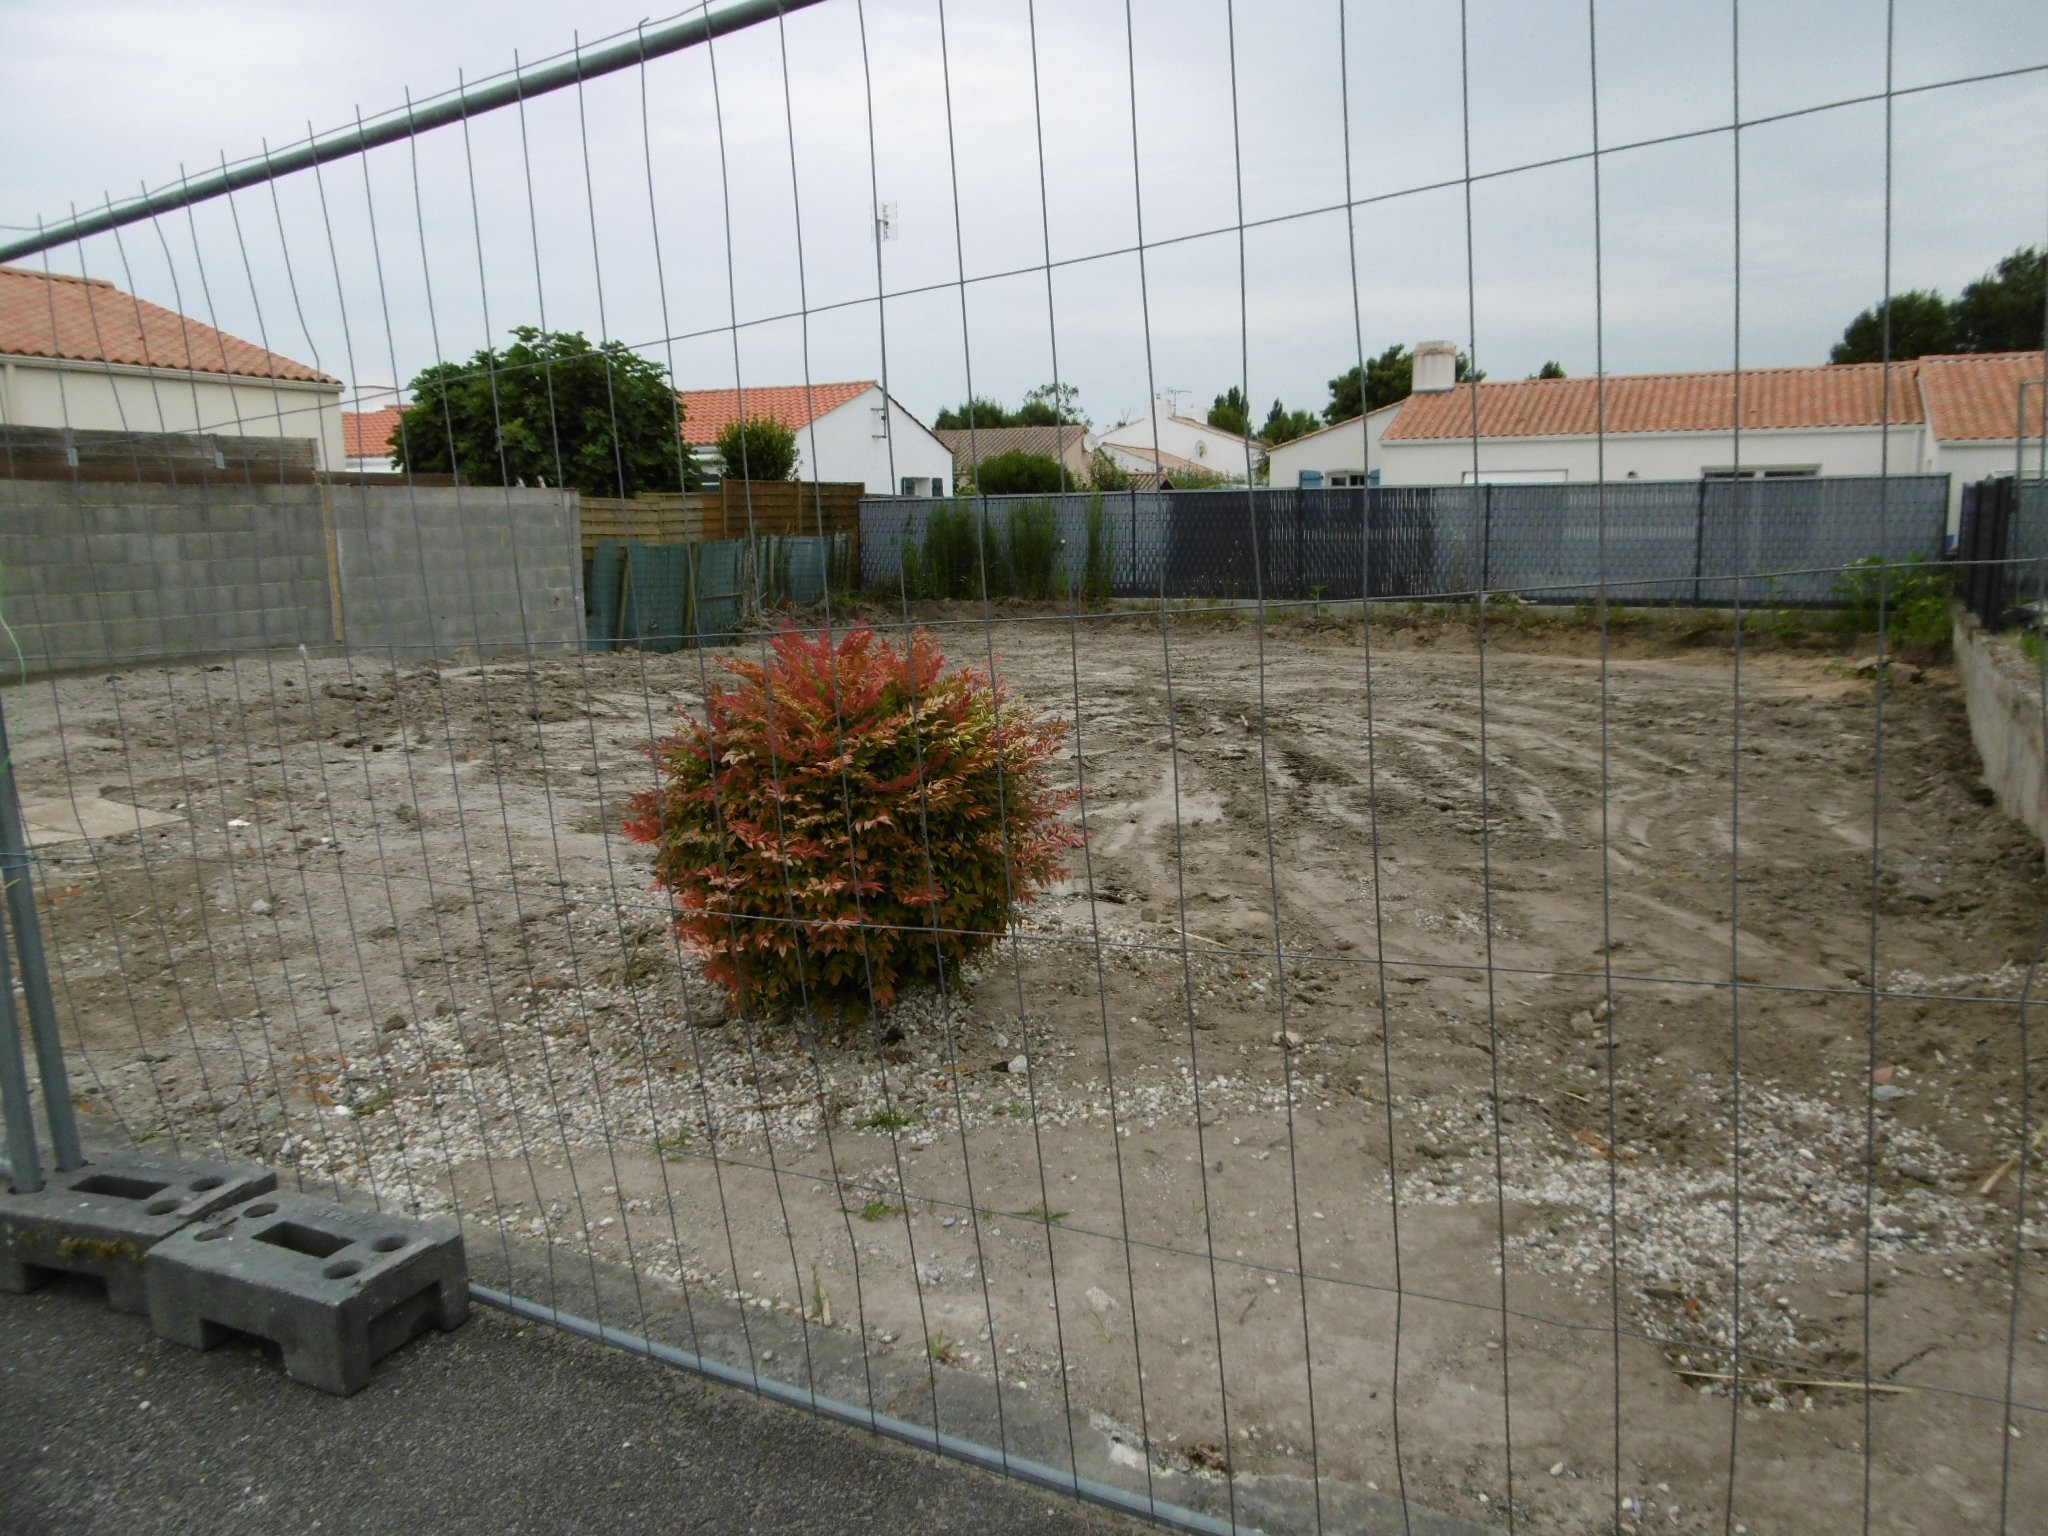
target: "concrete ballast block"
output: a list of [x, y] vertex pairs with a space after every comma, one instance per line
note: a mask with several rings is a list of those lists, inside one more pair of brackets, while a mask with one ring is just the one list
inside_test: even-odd
[[110, 1152], [77, 1169], [50, 1175], [43, 1189], [30, 1195], [0, 1189], [0, 1291], [23, 1295], [61, 1272], [95, 1276], [104, 1282], [109, 1303], [116, 1311], [142, 1313], [148, 1310], [143, 1277], [143, 1259], [157, 1244], [190, 1224], [276, 1188], [275, 1173], [242, 1165]]
[[468, 1317], [467, 1269], [459, 1226], [451, 1221], [424, 1221], [359, 1210], [301, 1195], [281, 1195], [243, 1205], [217, 1221], [193, 1225], [151, 1249], [144, 1269], [151, 1322], [161, 1336], [197, 1349], [210, 1349], [237, 1331], [271, 1340], [281, 1347], [287, 1372], [294, 1380], [338, 1395], [349, 1395], [367, 1384], [373, 1364], [431, 1325], [452, 1331]]

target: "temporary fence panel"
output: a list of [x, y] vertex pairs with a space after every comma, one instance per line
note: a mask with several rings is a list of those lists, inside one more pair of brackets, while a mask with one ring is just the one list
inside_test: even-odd
[[[1940, 652], [1948, 583], [2003, 614], [2042, 595], [2042, 484], [1968, 489], [1959, 563], [1939, 567], [1957, 466], [1982, 479], [1989, 437], [2045, 393], [2031, 342], [1969, 358], [1821, 364], [1832, 326], [1878, 300], [1898, 247], [1980, 271], [1955, 230], [2039, 230], [2048, 31], [2023, 7], [1988, 31], [1945, 9], [1941, 60], [1845, 32], [1838, 73], [1758, 68], [1798, 54], [1767, 11], [1616, 27], [1611, 7], [1300, 11], [1274, 27], [1246, 5], [974, 8], [921, 0], [736, 0], [477, 83], [0, 243], [6, 316], [52, 317], [12, 372], [0, 452], [0, 871], [22, 990], [0, 975], [0, 1105], [11, 1181], [118, 1142], [261, 1161], [300, 1189], [463, 1221], [476, 1294], [498, 1306], [1182, 1530], [1290, 1532], [2034, 1530], [2048, 1465], [2039, 842], [1986, 803]], [[1280, 395], [1340, 418], [1407, 386], [1417, 411], [1470, 415], [1469, 442], [1359, 429], [1355, 486], [900, 498], [954, 471], [911, 412], [951, 401], [1071, 418], [1150, 401], [1110, 444], [1185, 483], [1255, 470], [1259, 449], [1208, 425]], [[331, 416], [367, 380], [410, 381], [409, 473], [329, 475]], [[683, 437], [766, 414], [792, 433], [797, 479], [688, 488]], [[1410, 455], [1450, 446], [1476, 484], [1370, 485]], [[1399, 317], [1433, 314], [1463, 353], [1401, 353]], [[1977, 368], [1962, 417], [1925, 406], [1955, 368]], [[1942, 199], [1891, 199], [1895, 149]], [[516, 364], [506, 333], [531, 323], [557, 334]], [[1928, 110], [1971, 132], [1906, 132]]]

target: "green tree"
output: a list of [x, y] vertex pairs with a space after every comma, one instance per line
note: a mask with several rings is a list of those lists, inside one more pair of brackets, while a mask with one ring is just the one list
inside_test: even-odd
[[1324, 424], [1319, 416], [1312, 410], [1288, 410], [1277, 397], [1258, 435], [1261, 441], [1270, 447], [1310, 434], [1320, 429]]
[[1091, 425], [1089, 418], [1079, 410], [1078, 390], [1075, 386], [1053, 382], [1028, 391], [1020, 408], [1010, 414], [1008, 424], [1015, 426]]
[[2024, 247], [1998, 262], [1994, 270], [1965, 288], [1953, 307], [1958, 350], [1974, 352], [2029, 351], [2043, 348], [2044, 302], [2048, 302], [2048, 249]]
[[[1891, 359], [1902, 360], [1957, 350], [1955, 307], [1940, 293], [1930, 290], [1910, 290], [1893, 295], [1891, 303]], [[1842, 339], [1831, 349], [1829, 362], [1837, 364], [1880, 362], [1885, 358], [1885, 310], [1881, 304], [1860, 312], [1844, 331]]]
[[938, 430], [967, 430], [971, 428], [997, 428], [1020, 424], [1014, 421], [1010, 412], [1000, 404], [982, 397], [973, 397], [956, 408], [941, 409], [934, 419], [934, 428]]
[[1133, 487], [1133, 476], [1106, 449], [1097, 448], [1089, 458], [1089, 487], [1095, 491], [1127, 491]]
[[[1406, 347], [1396, 343], [1365, 363], [1362, 384], [1360, 369], [1355, 366], [1330, 381], [1331, 403], [1324, 410], [1324, 420], [1332, 425], [1404, 399], [1412, 393], [1413, 358]], [[1473, 369], [1466, 354], [1458, 353], [1455, 366], [1456, 382], [1476, 382], [1484, 379], [1485, 373]]]
[[781, 481], [796, 479], [798, 448], [795, 432], [781, 423], [765, 417], [753, 417], [728, 424], [717, 436], [716, 447], [727, 477], [755, 481]]
[[440, 362], [416, 375], [409, 387], [413, 402], [402, 415], [391, 458], [402, 471], [454, 475], [467, 484], [494, 485], [520, 483], [564, 485], [594, 496], [629, 496], [642, 491], [693, 488], [702, 481], [677, 434], [681, 409], [663, 367], [613, 340], [594, 347], [582, 334], [523, 326], [513, 329], [514, 344], [500, 351], [486, 347], [465, 362]]
[[975, 489], [982, 494], [1049, 494], [1068, 489], [1069, 484], [1062, 465], [1049, 455], [1012, 451], [990, 456], [982, 461], [974, 473]]
[[1241, 436], [1249, 436], [1249, 406], [1243, 391], [1239, 386], [1233, 385], [1223, 394], [1217, 396], [1205, 419], [1209, 426]]
[[1545, 361], [1533, 378], [1541, 380], [1564, 379], [1568, 376], [1562, 364], [1554, 360]]

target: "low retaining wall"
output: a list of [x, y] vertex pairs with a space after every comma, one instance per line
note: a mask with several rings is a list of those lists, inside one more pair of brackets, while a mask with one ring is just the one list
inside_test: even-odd
[[1958, 607], [1954, 624], [1954, 654], [1965, 693], [1970, 730], [1987, 779], [2000, 807], [2023, 823], [2048, 845], [2048, 742], [2045, 738], [2040, 675], [2012, 637], [1989, 634], [1973, 616]]
[[579, 648], [584, 628], [577, 496], [555, 490], [363, 484], [131, 484], [0, 480], [0, 611], [21, 654], [0, 635], [0, 680], [113, 664], [295, 646], [415, 655]]

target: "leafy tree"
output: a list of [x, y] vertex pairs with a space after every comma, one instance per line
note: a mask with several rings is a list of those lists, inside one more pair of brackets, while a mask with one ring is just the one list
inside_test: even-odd
[[[1931, 290], [1910, 290], [1893, 295], [1891, 303], [1891, 356], [1896, 361], [1957, 350], [1955, 307], [1943, 295]], [[1830, 353], [1831, 364], [1881, 362], [1885, 355], [1885, 314], [1882, 304], [1863, 311], [1854, 318]]]
[[956, 408], [942, 409], [934, 419], [934, 428], [938, 430], [967, 430], [971, 428], [997, 428], [1015, 425], [1010, 412], [1000, 404], [982, 397], [973, 397]]
[[1028, 390], [1021, 407], [1010, 415], [1009, 425], [1018, 426], [1051, 425], [1078, 425], [1085, 428], [1091, 425], [1089, 418], [1079, 410], [1078, 390], [1075, 386], [1053, 382]]
[[1205, 419], [1209, 426], [1241, 436], [1249, 436], [1249, 406], [1243, 391], [1239, 386], [1233, 385], [1223, 394], [1217, 396]]
[[[1355, 366], [1330, 381], [1331, 403], [1323, 410], [1326, 423], [1335, 424], [1404, 399], [1413, 392], [1413, 358], [1406, 347], [1397, 343], [1366, 362], [1361, 388], [1360, 369]], [[1473, 369], [1467, 356], [1459, 352], [1455, 366], [1456, 382], [1476, 382], [1484, 379], [1485, 373]]]
[[716, 448], [728, 477], [756, 481], [781, 481], [796, 479], [798, 452], [797, 435], [788, 427], [767, 417], [752, 417], [728, 424], [718, 435]]
[[702, 479], [678, 438], [679, 405], [662, 366], [611, 340], [594, 347], [582, 334], [515, 327], [514, 344], [501, 351], [486, 347], [465, 362], [440, 362], [416, 375], [409, 387], [413, 402], [402, 415], [391, 458], [402, 471], [455, 475], [464, 483], [483, 485], [525, 483], [565, 485], [592, 496], [629, 496], [642, 491], [694, 488]]
[[1965, 288], [1953, 307], [1959, 350], [1977, 352], [2040, 350], [2044, 340], [2044, 301], [2048, 301], [2048, 250], [2025, 246], [1999, 262], [1994, 270]]
[[1532, 377], [1539, 380], [1564, 379], [1568, 376], [1562, 364], [1554, 360], [1548, 360], [1542, 364], [1541, 368]]
[[1069, 488], [1069, 481], [1061, 462], [1048, 455], [1011, 451], [984, 458], [974, 473], [975, 488], [982, 494], [1050, 494]]
[[[1998, 262], [1992, 271], [1968, 285], [1953, 302], [1935, 290], [1911, 290], [1892, 295], [1890, 316], [1891, 358], [1901, 361], [1932, 354], [2039, 350], [2043, 343], [2044, 305], [2048, 305], [2048, 249], [2024, 246]], [[1885, 354], [1885, 311], [1882, 303], [1858, 313], [1830, 353], [1831, 363], [1881, 362]]]
[[1089, 485], [1096, 492], [1130, 490], [1134, 483], [1132, 475], [1105, 449], [1097, 447], [1089, 459]]
[[1258, 434], [1261, 441], [1270, 447], [1313, 433], [1325, 424], [1313, 410], [1288, 410], [1279, 399], [1275, 399], [1268, 415]]
[[934, 421], [934, 428], [942, 430], [959, 430], [1030, 426], [1078, 425], [1087, 428], [1091, 423], [1078, 407], [1078, 391], [1075, 386], [1053, 382], [1028, 391], [1020, 408], [1011, 410], [986, 397], [973, 397], [958, 407], [940, 410]]

